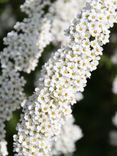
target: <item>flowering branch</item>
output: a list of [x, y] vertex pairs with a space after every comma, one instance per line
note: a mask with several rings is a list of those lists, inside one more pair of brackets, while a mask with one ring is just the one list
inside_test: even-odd
[[[3, 125], [3, 129], [0, 130], [1, 134], [0, 139], [3, 143], [4, 137], [5, 139], [4, 121], [10, 119], [12, 112], [18, 108], [19, 108], [20, 104], [20, 103], [25, 102], [26, 98], [26, 96], [24, 92], [23, 91], [23, 86], [24, 88], [26, 82], [22, 76], [20, 76], [20, 71], [23, 71], [29, 73], [33, 70], [34, 70], [37, 65], [39, 57], [40, 57], [45, 47], [51, 42], [55, 42], [55, 34], [59, 33], [53, 30], [54, 28], [55, 30], [55, 25], [61, 27], [61, 35], [63, 36], [62, 32], [64, 32], [63, 29], [64, 29], [63, 25], [68, 23], [71, 19], [72, 18], [65, 18], [62, 22], [59, 15], [59, 12], [53, 11], [52, 12], [52, 8], [57, 8], [57, 6], [66, 4], [67, 7], [71, 5], [73, 1], [65, 2], [59, 1], [52, 5], [52, 6], [49, 11], [49, 13], [44, 15], [43, 8], [48, 5], [50, 5], [50, 4], [49, 0], [45, 0], [42, 4], [42, 0], [36, 0], [34, 1], [30, 0], [26, 0], [26, 1], [21, 7], [22, 11], [24, 11], [28, 16], [29, 17], [25, 18], [23, 22], [17, 22], [14, 28], [15, 30], [9, 33], [8, 34], [8, 35], [4, 40], [5, 45], [7, 46], [0, 55], [0, 58], [2, 70], [2, 74], [0, 77], [0, 84], [1, 88], [0, 93], [1, 118], [0, 119], [1, 125]], [[76, 8], [68, 15], [74, 15], [75, 17], [75, 13], [81, 10]], [[60, 24], [55, 22], [57, 18], [58, 17]], [[80, 4], [76, 1], [74, 1], [73, 5], [78, 4]], [[67, 10], [63, 12], [67, 14], [69, 10], [65, 9]], [[63, 39], [61, 36], [61, 41], [62, 43]], [[56, 14], [56, 15], [53, 19], [54, 14]], [[56, 43], [58, 42], [56, 38]]]
[[43, 68], [43, 75], [40, 79], [39, 89], [36, 89], [35, 93], [23, 107], [24, 114], [22, 115], [20, 124], [17, 125], [18, 134], [14, 136], [15, 143], [14, 144], [14, 150], [17, 156], [28, 155], [51, 156], [51, 152], [52, 140], [60, 133], [61, 127], [64, 123], [64, 122], [71, 113], [71, 105], [77, 102], [78, 97], [76, 93], [83, 92], [85, 85], [86, 87], [87, 80], [90, 76], [92, 71], [96, 69], [100, 59], [103, 50], [102, 46], [108, 42], [109, 42], [109, 35], [110, 33], [109, 28], [113, 27], [113, 24], [117, 22], [117, 11], [116, 13], [117, 5], [117, 0], [88, 0], [87, 6], [73, 23], [70, 27], [68, 31], [69, 35], [71, 39], [71, 43], [67, 46], [57, 51], [51, 59], [47, 62]]

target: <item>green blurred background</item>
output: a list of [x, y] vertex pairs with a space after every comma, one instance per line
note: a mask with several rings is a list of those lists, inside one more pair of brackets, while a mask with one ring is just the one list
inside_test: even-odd
[[[112, 123], [112, 118], [117, 110], [117, 95], [112, 94], [112, 83], [114, 78], [117, 74], [117, 65], [112, 64], [110, 59], [114, 52], [117, 47], [117, 43], [108, 43], [104, 48], [104, 54], [96, 71], [92, 73], [92, 76], [88, 83], [84, 93], [84, 99], [77, 104], [73, 106], [73, 113], [76, 120], [76, 124], [80, 125], [83, 131], [84, 136], [81, 140], [77, 142], [77, 149], [73, 156], [117, 156], [117, 146], [110, 145], [109, 140], [109, 134], [111, 130], [117, 130], [117, 127], [114, 127]], [[24, 14], [20, 12], [19, 6], [25, 1], [23, 0], [0, 0], [0, 50], [4, 49], [3, 42], [3, 38], [13, 27], [16, 21], [20, 21], [24, 18]], [[31, 95], [34, 90], [34, 83], [36, 74], [41, 68], [44, 63], [45, 59], [45, 55], [52, 50], [52, 45], [46, 48], [44, 53], [40, 59], [39, 64], [35, 71], [30, 73], [30, 75], [22, 73], [25, 78], [27, 82], [25, 89], [26, 95]], [[21, 110], [17, 110], [19, 111], [14, 112], [12, 119], [8, 122], [6, 122], [6, 130], [7, 132], [6, 137], [8, 144], [9, 156], [13, 156], [12, 150], [13, 148], [13, 141], [12, 137], [15, 132], [16, 134], [15, 128], [20, 116]], [[117, 32], [117, 26], [116, 24], [112, 30], [111, 29], [112, 34]]]

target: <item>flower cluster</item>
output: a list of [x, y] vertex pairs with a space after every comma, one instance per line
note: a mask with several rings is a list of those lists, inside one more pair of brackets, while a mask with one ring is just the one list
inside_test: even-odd
[[5, 139], [5, 129], [4, 131], [5, 125], [4, 126], [3, 121], [1, 119], [2, 115], [1, 117], [1, 112], [0, 115], [0, 156], [6, 156], [8, 154], [7, 149], [7, 142], [3, 139]]
[[[51, 12], [52, 8], [50, 9], [48, 14], [43, 13], [43, 8], [48, 5], [50, 5], [50, 1], [48, 0], [43, 1], [39, 0], [26, 0], [26, 1], [21, 7], [22, 11], [24, 11], [28, 16], [29, 17], [25, 18], [23, 22], [17, 22], [15, 26], [14, 27], [14, 31], [10, 32], [6, 38], [5, 37], [4, 42], [7, 47], [0, 54], [0, 60], [2, 69], [2, 73], [0, 76], [0, 88], [1, 86], [0, 95], [0, 107], [1, 105], [0, 111], [1, 115], [0, 119], [2, 123], [0, 124], [3, 125], [4, 121], [9, 119], [15, 109], [19, 107], [20, 103], [25, 102], [26, 97], [24, 93], [23, 92], [23, 88], [26, 82], [22, 76], [20, 76], [19, 72], [22, 71], [29, 73], [33, 70], [34, 70], [38, 62], [38, 60], [42, 53], [45, 47], [51, 42], [55, 42], [55, 38], [53, 37], [54, 35], [52, 31], [55, 27], [53, 27], [53, 24], [55, 20], [58, 15], [58, 9], [53, 12]], [[61, 0], [62, 1], [59, 0], [59, 1], [52, 5], [52, 6], [57, 8], [58, 5], [60, 10], [60, 8], [59, 3], [64, 4], [66, 4], [67, 9], [72, 3], [70, 2], [73, 0], [65, 2]], [[61, 25], [64, 25], [65, 21], [61, 19], [61, 22], [60, 21], [60, 19], [58, 20], [61, 24], [57, 23], [64, 29], [65, 28]], [[71, 20], [72, 15], [76, 16], [75, 15], [72, 11], [69, 17], [69, 20], [67, 18], [66, 22], [68, 21]], [[63, 11], [61, 12], [66, 12], [66, 18], [69, 11], [68, 9], [65, 10], [61, 8]], [[75, 8], [73, 12], [79, 11], [81, 10], [75, 7]], [[5, 130], [1, 131], [1, 135], [5, 134]], [[54, 14], [56, 14], [57, 15], [53, 18]], [[78, 2], [75, 2], [74, 7], [76, 3], [79, 4]], [[62, 36], [60, 40], [63, 40]], [[62, 30], [63, 34], [64, 34], [64, 31]], [[57, 43], [57, 38], [56, 41]]]
[[108, 42], [109, 42], [109, 35], [110, 33], [109, 28], [113, 27], [113, 24], [117, 22], [117, 11], [116, 13], [117, 5], [117, 0], [88, 0], [86, 7], [82, 12], [74, 21], [68, 30], [68, 36], [72, 39], [69, 45], [65, 47], [58, 50], [49, 60], [44, 66], [42, 75], [39, 81], [39, 88], [37, 88], [35, 93], [23, 106], [23, 111], [24, 113], [21, 118], [21, 122], [17, 125], [18, 134], [14, 136], [15, 143], [14, 144], [14, 150], [17, 156], [30, 156], [34, 155], [39, 156], [51, 156], [52, 154], [51, 150], [53, 138], [54, 140], [60, 134], [61, 128], [64, 124], [66, 120], [72, 112], [71, 107], [78, 99], [78, 93], [83, 92], [87, 82], [87, 78], [91, 77], [91, 72], [96, 69], [100, 59], [103, 50], [102, 46]]
[[59, 42], [63, 45], [67, 44], [67, 43], [69, 40], [65, 34], [64, 30], [66, 30], [73, 20], [77, 15], [77, 14], [81, 12], [82, 8], [85, 6], [86, 2], [86, 0], [57, 0], [59, 1], [55, 1], [55, 3], [51, 6], [49, 10], [50, 16], [52, 23], [52, 27], [51, 31], [53, 38], [53, 42], [57, 44]]
[[[3, 109], [7, 111], [10, 111], [10, 106], [14, 111], [16, 106], [17, 108], [21, 102], [25, 99], [23, 93], [23, 86], [25, 85], [25, 81], [23, 77], [21, 77], [19, 71], [23, 71], [28, 73], [35, 68], [36, 65], [41, 54], [43, 48], [48, 44], [50, 37], [51, 36], [46, 37], [46, 41], [43, 36], [46, 36], [46, 32], [48, 35], [48, 30], [50, 29], [48, 21], [41, 20], [41, 11], [40, 12], [32, 17], [27, 17], [29, 18], [24, 19], [24, 21], [20, 23], [18, 21], [15, 26], [15, 30], [7, 34], [9, 35], [4, 39], [4, 44], [8, 46], [0, 53], [0, 60], [1, 64], [2, 72], [0, 76], [0, 84], [1, 88], [0, 93], [1, 109]], [[28, 4], [28, 0], [27, 0], [22, 8], [25, 8], [26, 13], [26, 5], [28, 11], [28, 6], [25, 4]], [[39, 9], [43, 9], [44, 5], [43, 3], [41, 6], [41, 1], [38, 1], [40, 7], [43, 7]], [[9, 118], [9, 112], [5, 112], [7, 113], [6, 117], [8, 116]], [[41, 27], [41, 22], [43, 23], [43, 27]], [[7, 106], [6, 107], [6, 108], [3, 107]]]
[[[49, 21], [42, 19], [42, 15], [43, 10], [41, 11], [40, 9], [40, 13], [37, 13], [33, 14], [33, 16], [25, 18], [23, 22], [17, 22], [15, 26], [14, 25], [15, 30], [7, 34], [9, 35], [4, 39], [5, 46], [6, 44], [8, 47], [4, 49], [2, 54], [1, 55], [2, 66], [3, 68], [9, 65], [10, 64], [18, 71], [23, 71], [29, 73], [32, 71], [30, 70], [34, 70], [38, 62], [39, 57], [40, 57], [43, 50], [46, 46], [51, 41], [51, 37], [49, 33], [50, 28], [50, 24]], [[44, 6], [40, 4], [39, 6], [41, 6], [39, 8], [43, 6], [44, 8]]]
[[[23, 6], [21, 7], [23, 11], [28, 14], [29, 18], [25, 18], [23, 22], [17, 22], [15, 26], [14, 25], [15, 31], [9, 32], [7, 38], [4, 39], [5, 46], [6, 45], [8, 45], [8, 49], [7, 47], [3, 52], [3, 56], [1, 56], [1, 62], [3, 59], [3, 66], [7, 66], [9, 62], [13, 64], [14, 62], [14, 68], [19, 71], [23, 71], [29, 73], [33, 70], [34, 70], [38, 62], [38, 60], [42, 53], [44, 49], [52, 40], [54, 41], [53, 37], [54, 35], [53, 30], [55, 33], [54, 29], [60, 26], [65, 25], [65, 21], [59, 20], [55, 27], [53, 26], [58, 15], [58, 10], [61, 7], [59, 3], [61, 2], [62, 4], [62, 1], [58, 1], [54, 4], [52, 6], [50, 10], [54, 9], [54, 10], [53, 14], [51, 12], [53, 11], [49, 11], [51, 16], [51, 17], [49, 17], [49, 13], [42, 19], [43, 14], [43, 10], [42, 9], [45, 5], [49, 4], [49, 0], [44, 1], [41, 6], [41, 0], [34, 0], [36, 1], [27, 0]], [[72, 1], [64, 3], [67, 5], [66, 7], [65, 14], [69, 13], [68, 12], [68, 6], [70, 7], [70, 5]], [[77, 8], [73, 9], [75, 13], [70, 13], [68, 14], [74, 17], [77, 11], [76, 9]], [[66, 26], [70, 22], [68, 21], [72, 19], [70, 17], [66, 19]], [[62, 32], [64, 35], [64, 29], [65, 27], [62, 28]], [[78, 5], [78, 1], [77, 4], [75, 1], [75, 4], [73, 2], [74, 6], [76, 4]], [[57, 12], [54, 11], [56, 7], [57, 11]], [[56, 13], [56, 16], [57, 17], [53, 17], [54, 15]], [[64, 14], [64, 18], [67, 17]], [[63, 36], [62, 34], [61, 39], [61, 41]], [[55, 39], [60, 42], [60, 38], [59, 40]], [[57, 30], [56, 35], [58, 32]], [[64, 12], [64, 11], [65, 10], [61, 11]]]
[[80, 128], [76, 125], [74, 125], [74, 119], [72, 115], [70, 115], [70, 117], [65, 121], [65, 125], [63, 125], [62, 129], [61, 127], [61, 131], [60, 133], [57, 137], [55, 141], [53, 143], [52, 154], [55, 155], [59, 155], [63, 154], [65, 155], [73, 153], [75, 150], [75, 142], [79, 140], [82, 136], [82, 132]]
[[[4, 44], [9, 46], [8, 47], [4, 49], [0, 56], [1, 65], [3, 70], [0, 83], [2, 87], [1, 88], [1, 95], [3, 98], [1, 101], [5, 101], [5, 104], [9, 102], [4, 100], [6, 100], [5, 98], [9, 98], [11, 102], [11, 99], [13, 104], [13, 99], [16, 103], [22, 101], [21, 97], [15, 101], [14, 98], [18, 96], [18, 92], [20, 93], [22, 92], [22, 88], [24, 85], [23, 79], [22, 77], [20, 81], [20, 75], [16, 72], [20, 71], [24, 71], [30, 74], [31, 70], [34, 70], [38, 62], [38, 58], [40, 57], [43, 50], [52, 40], [52, 34], [50, 31], [52, 26], [51, 25], [50, 19], [45, 18], [41, 19], [42, 14], [41, 11], [44, 12], [41, 10], [44, 6], [49, 4], [49, 1], [44, 1], [41, 6], [41, 1], [37, 0], [34, 1], [28, 0], [21, 7], [23, 12], [24, 11], [28, 14], [29, 18], [24, 19], [24, 21], [20, 23], [18, 21], [15, 27], [15, 31], [9, 32], [7, 38], [4, 39]], [[5, 93], [4, 88], [8, 87], [7, 86], [9, 87], [9, 93]], [[19, 89], [19, 91], [16, 91], [16, 96], [11, 94], [15, 94], [15, 92], [13, 93], [13, 91]], [[15, 81], [19, 82], [20, 86], [18, 85], [17, 87], [17, 83], [13, 83]], [[57, 3], [53, 4], [57, 9]], [[7, 94], [12, 95], [7, 97], [5, 95]], [[15, 80], [13, 75], [16, 75], [16, 80]], [[8, 72], [12, 70], [11, 74]], [[10, 92], [10, 88], [15, 88], [11, 90]], [[66, 2], [68, 7], [69, 6], [67, 2]], [[5, 83], [8, 82], [9, 84]], [[58, 1], [61, 2], [63, 1]]]
[[[19, 23], [19, 22], [16, 24], [14, 28], [15, 30], [10, 33], [8, 33], [8, 36], [4, 39], [4, 43], [7, 47], [1, 52], [0, 53], [0, 63], [1, 67], [0, 82], [0, 121], [1, 125], [0, 134], [0, 141], [1, 145], [5, 137], [4, 122], [10, 118], [12, 114], [12, 112], [18, 108], [21, 103], [25, 101], [26, 97], [23, 91], [23, 88], [26, 82], [25, 82], [24, 78], [20, 75], [19, 71], [23, 71], [28, 73], [35, 68], [36, 64], [35, 64], [40, 56], [43, 49], [45, 45], [41, 42], [45, 42], [44, 35], [46, 36], [46, 31], [48, 34], [48, 29], [45, 29], [46, 24], [48, 28], [49, 23], [44, 21], [41, 23], [42, 10], [44, 6], [41, 1], [38, 1], [40, 5], [41, 9], [39, 14], [39, 11], [36, 17], [36, 13], [32, 18], [30, 14], [29, 17], [25, 18], [23, 22]], [[0, 149], [1, 155], [6, 155], [6, 152], [3, 152], [2, 148], [3, 146]], [[48, 44], [49, 40], [49, 36], [47, 42], [47, 36], [46, 39], [46, 43], [44, 44]], [[38, 38], [40, 39], [40, 43], [38, 43]], [[43, 26], [44, 30], [42, 28], [42, 24], [43, 22]], [[28, 2], [27, 0], [26, 3]], [[38, 30], [37, 32], [35, 31]]]
[[3, 70], [2, 72], [2, 76], [0, 78], [0, 84], [1, 88], [0, 93], [0, 121], [4, 121], [8, 119], [11, 115], [12, 111], [17, 110], [15, 109], [19, 106], [19, 102], [23, 102], [24, 98], [25, 100], [25, 95], [23, 94], [23, 90], [22, 86], [23, 87], [25, 83], [24, 78], [19, 76], [19, 73], [14, 70], [11, 70], [9, 73], [7, 70]]
[[[19, 77], [19, 73], [18, 72], [14, 70], [10, 70], [10, 68], [9, 68], [2, 70], [2, 75], [0, 77], [0, 88], [1, 86], [0, 93], [0, 144], [2, 144], [5, 137], [5, 128], [4, 130], [5, 125], [4, 123], [5, 121], [10, 119], [11, 116], [13, 111], [19, 106], [20, 102], [23, 102], [25, 98], [25, 94], [23, 93], [23, 89], [22, 87], [24, 86], [25, 82], [23, 78], [24, 77]], [[3, 145], [0, 149], [1, 156], [5, 156], [7, 154], [3, 148], [5, 145], [3, 144], [4, 146]]]
[[[39, 0], [25, 0], [25, 3], [21, 6], [21, 10], [26, 13], [29, 17], [33, 17], [35, 14], [39, 14], [42, 15], [43, 13], [43, 9], [45, 6], [49, 6], [51, 3], [51, 1], [49, 0], [43, 0], [45, 1]], [[41, 9], [41, 13], [40, 11]]]

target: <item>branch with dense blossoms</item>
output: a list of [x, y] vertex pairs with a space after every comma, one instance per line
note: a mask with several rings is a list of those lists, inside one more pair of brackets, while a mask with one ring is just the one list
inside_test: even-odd
[[[41, 32], [40, 36], [42, 36], [41, 38], [45, 38], [43, 37], [43, 31], [44, 31], [41, 26], [38, 25], [41, 23], [35, 23], [40, 21], [35, 20], [37, 19], [41, 21], [42, 21], [41, 18], [42, 14], [40, 8], [40, 7], [44, 8], [44, 4], [40, 5], [39, 4], [38, 12], [40, 9], [39, 15], [37, 18], [37, 14], [32, 17], [24, 19], [25, 20], [21, 23], [17, 23], [15, 26], [15, 30], [8, 34], [7, 38], [4, 39], [4, 43], [8, 46], [0, 53], [0, 59], [1, 63], [2, 73], [0, 76], [0, 87], [1, 85], [0, 93], [1, 109], [3, 109], [4, 113], [6, 112], [8, 114], [4, 114], [5, 121], [7, 116], [8, 119], [9, 117], [10, 111], [11, 109], [11, 112], [16, 109], [19, 105], [25, 98], [25, 96], [23, 92], [23, 88], [25, 84], [25, 81], [23, 77], [21, 77], [19, 71], [23, 71], [30, 72], [33, 68], [34, 70], [33, 61], [35, 61], [34, 57], [40, 56], [39, 48], [40, 47], [33, 44], [35, 43], [36, 45], [37, 37], [38, 35], [39, 37], [40, 29], [42, 29]], [[36, 35], [37, 31], [36, 27], [40, 27], [39, 28], [37, 36]], [[44, 23], [43, 26], [45, 29], [45, 25], [49, 25], [46, 23]], [[42, 3], [38, 0], [38, 4]], [[25, 2], [27, 3], [29, 1], [28, 0]], [[43, 46], [44, 47], [45, 46], [41, 44], [41, 46]], [[20, 31], [22, 32], [20, 34], [19, 30]], [[1, 111], [1, 115], [3, 114]], [[37, 54], [36, 55], [36, 56], [33, 55]], [[42, 43], [41, 39], [40, 40]]]
[[[17, 23], [14, 31], [8, 34], [7, 38], [4, 39], [4, 43], [8, 46], [0, 53], [0, 59], [2, 70], [2, 72], [0, 76], [0, 126], [1, 124], [0, 133], [0, 155], [4, 155], [3, 156], [7, 155], [6, 144], [7, 144], [4, 139], [5, 139], [5, 132], [6, 134], [4, 127], [5, 127], [4, 122], [10, 118], [12, 114], [12, 112], [18, 108], [21, 102], [22, 103], [26, 98], [24, 91], [23, 93], [23, 88], [25, 84], [25, 82], [24, 78], [20, 75], [19, 71], [25, 70], [23, 69], [28, 67], [31, 63], [31, 57], [34, 58], [33, 53], [36, 48], [36, 47], [31, 46], [33, 45], [32, 41], [34, 41], [34, 38], [31, 39], [30, 33], [23, 29], [27, 27], [29, 31], [33, 30], [33, 25], [34, 27], [33, 22], [35, 23], [35, 19], [31, 16], [27, 18], [21, 23]], [[40, 16], [40, 20], [42, 15], [42, 14], [40, 9], [40, 15], [39, 13], [38, 20]], [[45, 4], [43, 4], [37, 9], [43, 8]], [[39, 50], [37, 50], [37, 54], [35, 55], [39, 55]], [[38, 1], [38, 4], [42, 2]], [[32, 34], [35, 35], [33, 31]], [[27, 46], [27, 50], [26, 52], [26, 48]], [[47, 23], [44, 24], [47, 25]]]
[[0, 101], [1, 108], [3, 111], [1, 110], [1, 115], [3, 119], [4, 120], [5, 120], [9, 119], [13, 111], [17, 109], [19, 106], [26, 98], [24, 91], [23, 93], [23, 88], [26, 82], [25, 82], [24, 78], [20, 75], [19, 71], [23, 71], [29, 73], [35, 68], [38, 62], [39, 57], [40, 57], [43, 50], [42, 50], [50, 41], [50, 37], [49, 33], [50, 25], [48, 21], [45, 22], [45, 19], [42, 19], [43, 13], [43, 7], [47, 4], [48, 0], [44, 1], [44, 3], [43, 4], [41, 0], [35, 1], [35, 5], [36, 4], [40, 5], [39, 6], [37, 11], [36, 9], [33, 16], [31, 16], [31, 10], [29, 13], [30, 7], [28, 6], [29, 2], [32, 7], [34, 3], [34, 2], [34, 1], [30, 1], [27, 0], [23, 6], [22, 7], [25, 11], [27, 14], [29, 11], [28, 17], [24, 19], [24, 21], [20, 23], [18, 21], [15, 26], [15, 30], [7, 34], [9, 35], [4, 39], [4, 44], [8, 46], [0, 53], [0, 60], [2, 69], [2, 73], [0, 76], [0, 87], [1, 85], [0, 94]]
[[[14, 28], [15, 30], [8, 34], [8, 35], [4, 40], [4, 42], [7, 47], [0, 54], [0, 58], [2, 70], [2, 74], [0, 77], [0, 87], [1, 85], [0, 94], [0, 102], [1, 100], [0, 107], [0, 113], [1, 111], [0, 120], [1, 124], [4, 127], [4, 121], [10, 119], [11, 116], [13, 111], [16, 110], [23, 101], [25, 102], [26, 97], [24, 92], [23, 91], [23, 86], [24, 88], [26, 82], [22, 76], [20, 76], [20, 71], [23, 71], [29, 73], [30, 73], [32, 69], [33, 71], [37, 65], [39, 57], [40, 57], [45, 47], [51, 42], [55, 42], [55, 34], [59, 33], [54, 30], [57, 27], [61, 28], [61, 34], [63, 37], [64, 31], [63, 32], [64, 26], [65, 23], [66, 25], [70, 22], [71, 18], [66, 19], [65, 14], [66, 16], [69, 12], [69, 17], [74, 16], [75, 16], [76, 12], [79, 12], [81, 7], [77, 8], [77, 7], [71, 12], [67, 9], [62, 11], [61, 13], [64, 12], [64, 19], [60, 20], [61, 16], [58, 11], [57, 6], [59, 6], [59, 8], [65, 4], [66, 4], [67, 8], [73, 3], [73, 5], [78, 6], [79, 2], [77, 1], [72, 2], [72, 1], [67, 2], [61, 1], [60, 0], [51, 6], [51, 7], [48, 14], [43, 13], [43, 8], [48, 5], [50, 5], [50, 4], [49, 0], [44, 1], [38, 0], [26, 0], [26, 1], [21, 7], [22, 11], [24, 11], [28, 16], [29, 17], [25, 18], [23, 22], [17, 22], [17, 23]], [[0, 138], [1, 142], [3, 142], [5, 137], [5, 133], [4, 128], [2, 129], [0, 131]], [[57, 37], [56, 39], [56, 43], [60, 42], [60, 38], [59, 37], [59, 41], [57, 41]], [[63, 39], [61, 36], [61, 40], [62, 43]], [[56, 7], [57, 11], [53, 9]], [[57, 20], [58, 18], [58, 23], [56, 22]]]
[[[23, 93], [22, 94], [23, 89], [22, 89], [25, 84], [23, 77], [21, 78], [19, 73], [17, 72], [22, 71], [29, 73], [33, 70], [34, 70], [38, 62], [38, 59], [43, 51], [44, 47], [45, 47], [51, 42], [53, 37], [51, 38], [52, 34], [51, 30], [55, 29], [49, 24], [55, 23], [54, 20], [58, 16], [59, 19], [61, 17], [54, 11], [52, 14], [52, 10], [51, 12], [52, 19], [54, 13], [55, 14], [56, 14], [55, 18], [53, 18], [53, 22], [49, 19], [46, 18], [50, 16], [48, 12], [47, 17], [43, 19], [41, 19], [43, 14], [40, 12], [44, 12], [41, 9], [47, 4], [49, 4], [49, 1], [44, 1], [44, 4], [40, 5], [41, 1], [38, 0], [32, 1], [27, 0], [24, 5], [21, 6], [22, 10], [26, 12], [28, 14], [29, 18], [24, 19], [24, 21], [20, 23], [18, 21], [15, 27], [15, 31], [12, 32], [8, 34], [7, 38], [4, 39], [5, 43], [8, 47], [4, 49], [1, 53], [0, 58], [2, 69], [1, 82], [0, 80], [1, 90], [0, 89], [1, 97], [1, 101], [5, 101], [5, 103], [9, 103], [9, 101], [13, 101], [10, 103], [16, 103], [17, 107], [18, 106], [17, 102], [19, 101], [19, 103], [25, 99]], [[59, 9], [61, 5], [57, 2], [51, 6], [51, 9], [56, 7], [56, 9], [58, 4]], [[69, 19], [60, 22], [62, 26]], [[64, 35], [64, 29], [61, 25], [61, 27], [62, 31]], [[66, 1], [67, 4], [65, 5], [69, 6], [72, 2], [67, 3]], [[76, 10], [80, 12], [80, 9]], [[20, 95], [20, 99], [17, 98]], [[70, 13], [74, 15], [75, 13]], [[18, 95], [18, 92], [21, 93]], [[15, 94], [15, 90], [17, 91]], [[14, 99], [16, 96], [16, 100]], [[6, 99], [4, 98], [8, 98], [8, 100]], [[76, 11], [75, 9], [74, 12], [76, 12]], [[61, 39], [63, 39], [62, 36]], [[58, 1], [61, 2], [63, 1]], [[56, 26], [57, 28], [57, 23]], [[57, 43], [57, 38], [56, 41]], [[15, 82], [17, 81], [18, 83]], [[16, 85], [19, 84], [18, 86]]]
[[61, 130], [61, 126], [64, 125], [64, 122], [71, 113], [72, 111], [70, 106], [77, 102], [79, 92], [83, 92], [85, 85], [86, 87], [87, 80], [90, 76], [92, 71], [96, 69], [100, 59], [103, 50], [102, 46], [108, 42], [109, 42], [109, 35], [110, 33], [109, 28], [113, 27], [113, 24], [117, 22], [117, 11], [116, 13], [117, 5], [117, 0], [88, 0], [87, 7], [83, 9], [82, 14], [78, 16], [70, 27], [68, 31], [69, 36], [71, 39], [71, 43], [67, 46], [57, 51], [51, 59], [47, 62], [43, 68], [43, 75], [38, 82], [40, 82], [39, 87], [34, 94], [27, 102], [23, 107], [23, 111], [24, 113], [21, 118], [21, 122], [17, 125], [18, 134], [14, 136], [15, 143], [14, 144], [14, 150], [17, 156], [28, 155], [30, 156], [35, 155], [44, 156], [48, 156], [52, 155], [51, 152], [52, 141], [59, 134]]
[[26, 5], [28, 2], [32, 3], [29, 5], [33, 5], [33, 3], [35, 3], [39, 6], [37, 11], [35, 10], [32, 16], [29, 14], [28, 13], [28, 17], [23, 20], [23, 22], [17, 22], [15, 26], [14, 27], [15, 30], [9, 33], [8, 34], [6, 38], [4, 38], [4, 44], [7, 45], [7, 49], [6, 47], [1, 54], [1, 60], [2, 68], [5, 68], [11, 66], [17, 71], [23, 71], [29, 73], [33, 70], [34, 70], [37, 65], [38, 61], [38, 60], [47, 44], [51, 42], [51, 36], [49, 33], [50, 27], [50, 23], [49, 19], [48, 21], [43, 17], [44, 15], [43, 8], [45, 7], [46, 3], [50, 1], [48, 0], [47, 0], [42, 3], [42, 1], [41, 0], [29, 1], [28, 0], [24, 3], [27, 3], [22, 6], [22, 8], [26, 11], [24, 12], [28, 12], [28, 9]]

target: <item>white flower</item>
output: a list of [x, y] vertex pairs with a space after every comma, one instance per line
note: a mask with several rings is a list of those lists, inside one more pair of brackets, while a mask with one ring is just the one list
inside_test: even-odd
[[117, 78], [116, 76], [113, 82], [112, 88], [112, 92], [115, 94], [117, 94]]
[[116, 113], [113, 118], [112, 120], [113, 124], [117, 127], [117, 113]]

